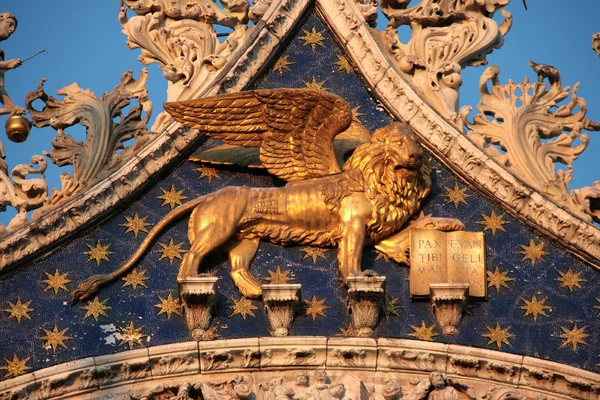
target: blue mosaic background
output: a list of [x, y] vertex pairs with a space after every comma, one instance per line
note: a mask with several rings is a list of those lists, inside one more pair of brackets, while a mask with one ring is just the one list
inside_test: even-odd
[[[284, 184], [261, 171], [249, 173], [236, 168], [219, 168], [217, 178], [199, 177], [198, 165], [185, 160], [135, 200], [115, 213], [111, 219], [80, 235], [66, 245], [0, 282], [0, 367], [5, 379], [7, 360], [27, 358], [28, 372], [74, 359], [129, 350], [129, 346], [116, 335], [132, 322], [146, 336], [141, 340], [144, 347], [192, 340], [182, 316], [174, 314], [169, 318], [155, 306], [170, 294], [177, 298], [178, 291], [176, 278], [179, 260], [160, 259], [160, 244], [181, 243], [187, 249], [187, 222], [185, 218], [164, 231], [137, 267], [150, 278], [135, 289], [120, 280], [100, 291], [98, 298], [111, 308], [96, 321], [81, 308], [84, 304], [70, 305], [70, 293], [79, 282], [93, 274], [111, 272], [131, 255], [147, 234], [142, 232], [136, 237], [122, 225], [136, 213], [148, 223], [155, 224], [171, 210], [159, 197], [172, 186], [190, 199], [229, 185], [269, 186]], [[482, 214], [504, 214], [506, 232], [485, 230], [488, 272], [498, 268], [514, 280], [506, 282], [509, 287], [489, 287], [489, 301], [473, 303], [461, 323], [459, 336], [443, 337], [437, 325], [433, 329], [433, 341], [499, 349], [483, 335], [498, 324], [513, 336], [501, 347], [502, 351], [539, 357], [600, 372], [598, 353], [600, 337], [600, 300], [596, 299], [600, 273], [547, 240], [539, 237], [470, 188], [466, 188], [466, 204], [453, 205], [444, 195], [457, 184], [461, 189], [466, 187], [433, 158], [433, 189], [422, 211], [437, 217], [452, 217], [461, 219], [470, 231], [482, 231]], [[343, 53], [316, 14], [311, 11], [292, 40], [278, 58], [287, 57], [289, 70], [273, 71], [274, 63], [252, 88], [303, 87], [312, 80], [347, 100], [352, 108], [359, 107], [360, 119], [371, 131], [392, 121], [380, 104], [372, 97], [355, 72], [346, 72], [334, 64]], [[328, 307], [314, 320], [301, 309], [289, 335], [337, 335], [350, 324], [345, 305], [346, 289], [338, 287], [336, 249], [330, 249], [315, 261], [299, 248], [262, 243], [252, 266], [252, 272], [263, 279], [279, 266], [295, 274], [295, 282], [302, 284], [302, 296], [306, 301], [315, 297]], [[362, 269], [372, 269], [387, 277], [387, 292], [398, 307], [397, 314], [383, 319], [376, 331], [376, 337], [414, 338], [415, 327], [436, 325], [436, 321], [428, 302], [410, 302], [408, 285], [409, 268], [381, 258], [373, 249], [365, 249]], [[268, 323], [264, 318], [261, 301], [254, 301], [254, 316], [232, 315], [233, 300], [241, 298], [228, 275], [228, 264], [224, 255], [216, 253], [206, 260], [205, 267], [220, 276], [217, 314], [213, 324], [221, 338], [267, 336]], [[51, 330], [55, 325], [71, 339], [65, 340], [66, 348], [44, 349], [44, 329]], [[532, 240], [544, 244], [545, 257], [533, 265], [518, 252]], [[545, 301], [547, 317], [539, 314], [536, 321], [521, 308], [534, 296]], [[89, 262], [86, 252], [99, 241], [110, 248], [109, 261]], [[67, 290], [46, 290], [47, 273], [53, 275], [58, 268], [60, 274], [68, 273]], [[19, 322], [7, 311], [18, 299], [34, 310]], [[565, 329], [572, 330], [575, 324], [585, 335], [575, 349], [562, 338]], [[582, 279], [572, 291], [556, 280], [570, 269]], [[314, 28], [326, 39], [313, 50], [301, 37]], [[215, 143], [208, 139], [201, 148], [209, 147]]]

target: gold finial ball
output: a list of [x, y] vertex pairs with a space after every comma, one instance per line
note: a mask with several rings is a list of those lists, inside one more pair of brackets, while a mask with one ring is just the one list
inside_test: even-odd
[[18, 115], [11, 115], [7, 120], [5, 126], [6, 133], [9, 139], [14, 142], [19, 143], [24, 142], [28, 137], [31, 129], [31, 125], [30, 121], [26, 118], [22, 116]]

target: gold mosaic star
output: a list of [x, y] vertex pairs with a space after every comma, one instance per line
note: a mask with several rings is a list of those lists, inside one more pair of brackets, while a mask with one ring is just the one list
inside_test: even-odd
[[87, 305], [80, 308], [87, 311], [83, 318], [93, 317], [97, 322], [99, 316], [104, 316], [108, 317], [106, 311], [112, 308], [112, 307], [106, 305], [107, 299], [100, 302], [98, 296], [93, 300], [88, 301]]
[[354, 107], [351, 111], [352, 115], [352, 119], [354, 122], [361, 123], [360, 119], [359, 118], [364, 115], [366, 114], [359, 112], [360, 106], [356, 106], [358, 107]]
[[127, 222], [119, 225], [128, 228], [124, 233], [133, 232], [135, 238], [140, 231], [147, 233], [149, 233], [145, 226], [149, 226], [153, 225], [144, 221], [149, 217], [139, 218], [137, 211], [133, 217], [129, 217], [125, 216]]
[[242, 297], [238, 300], [231, 298], [235, 305], [229, 307], [233, 310], [232, 316], [237, 315], [237, 314], [241, 315], [244, 320], [246, 320], [246, 316], [249, 315], [255, 317], [253, 310], [259, 309], [253, 305], [252, 300]]
[[359, 335], [359, 330], [357, 329], [352, 328], [352, 326], [351, 324], [346, 328], [339, 327], [339, 329], [341, 333], [336, 336], [350, 337], [354, 337]]
[[46, 272], [45, 273], [48, 279], [41, 282], [48, 284], [44, 290], [45, 291], [52, 289], [54, 290], [54, 295], [58, 294], [59, 290], [62, 289], [68, 291], [66, 284], [71, 282], [71, 280], [67, 279], [68, 272], [60, 275], [58, 269], [56, 269], [54, 275], [52, 275]]
[[71, 339], [71, 337], [65, 335], [66, 331], [70, 328], [65, 328], [63, 331], [59, 331], [56, 323], [52, 331], [43, 328], [46, 334], [47, 335], [38, 338], [47, 341], [41, 348], [49, 350], [51, 347], [55, 354], [57, 347], [61, 346], [67, 348], [64, 342]]
[[167, 245], [160, 243], [159, 244], [163, 249], [157, 251], [162, 252], [161, 258], [160, 256], [159, 261], [165, 258], [168, 258], [171, 265], [172, 265], [175, 258], [182, 260], [183, 259], [181, 255], [183, 253], [187, 250], [181, 249], [184, 243], [182, 242], [174, 245], [174, 241], [171, 237], [169, 244]]
[[495, 328], [490, 328], [486, 323], [486, 328], [488, 329], [488, 333], [481, 335], [490, 339], [487, 344], [497, 343], [496, 344], [500, 351], [503, 343], [509, 346], [512, 346], [508, 339], [516, 337], [509, 332], [510, 326], [504, 329], [501, 328], [499, 323], [497, 322]]
[[596, 300], [599, 304], [599, 305], [594, 306], [592, 307], [598, 310], [598, 315], [596, 315], [600, 317], [600, 302], [600, 298], [595, 298]]
[[105, 246], [101, 245], [100, 240], [98, 240], [95, 247], [89, 244], [85, 244], [89, 247], [89, 251], [83, 252], [84, 255], [89, 255], [87, 262], [94, 260], [97, 262], [98, 266], [102, 260], [110, 261], [108, 257], [109, 254], [114, 254], [114, 252], [108, 250], [110, 243]]
[[1, 310], [10, 314], [8, 318], [16, 318], [19, 325], [22, 318], [26, 318], [32, 320], [28, 313], [36, 310], [28, 307], [31, 302], [31, 300], [25, 303], [21, 303], [20, 297], [18, 297], [17, 302], [14, 304], [7, 300], [10, 308]]
[[508, 224], [508, 222], [503, 220], [504, 214], [500, 215], [496, 215], [494, 210], [492, 210], [489, 216], [484, 214], [481, 214], [484, 220], [476, 222], [476, 223], [484, 226], [482, 231], [491, 230], [493, 236], [495, 236], [496, 230], [500, 230], [506, 232], [503, 226], [504, 224]]
[[383, 308], [383, 312], [387, 320], [389, 317], [393, 315], [395, 316], [399, 316], [398, 308], [399, 310], [400, 306], [396, 305], [396, 304], [399, 299], [400, 298], [394, 298], [392, 299], [386, 296], [384, 300]]
[[561, 276], [560, 278], [556, 278], [555, 280], [561, 282], [560, 287], [568, 287], [571, 293], [575, 287], [582, 289], [581, 282], [585, 282], [588, 281], [580, 277], [582, 271], [574, 273], [570, 267], [566, 273], [561, 271], [557, 271]]
[[498, 293], [501, 286], [509, 288], [507, 282], [515, 280], [512, 278], [508, 277], [508, 271], [503, 272], [498, 269], [497, 265], [494, 272], [487, 271], [488, 279], [488, 287], [494, 286]]
[[412, 226], [419, 221], [424, 219], [432, 217], [432, 215], [431, 213], [426, 215], [423, 211], [420, 211], [418, 217], [411, 219], [409, 223], [409, 226]]
[[127, 327], [120, 328], [122, 339], [119, 345], [123, 345], [128, 344], [130, 349], [133, 349], [134, 344], [138, 344], [142, 346], [141, 338], [149, 336], [142, 333], [143, 326], [136, 329], [132, 320], [130, 323]]
[[352, 68], [347, 58], [343, 56], [339, 55], [336, 55], [336, 56], [338, 60], [333, 63], [334, 65], [338, 67], [336, 71], [336, 72], [343, 71], [344, 71], [349, 75], [352, 70]]
[[182, 205], [182, 200], [187, 199], [187, 196], [183, 196], [182, 194], [184, 190], [176, 191], [174, 185], [172, 185], [170, 191], [167, 191], [162, 188], [159, 189], [163, 192], [163, 195], [156, 197], [163, 200], [162, 206], [169, 205], [173, 209], [177, 205]]
[[447, 188], [449, 187], [444, 187], [447, 193], [441, 196], [449, 198], [446, 202], [446, 204], [453, 203], [457, 209], [459, 203], [463, 203], [468, 205], [466, 199], [472, 196], [464, 192], [467, 190], [467, 186], [459, 190], [458, 184], [455, 183], [454, 189]]
[[145, 274], [148, 270], [143, 270], [139, 272], [135, 269], [123, 278], [121, 279], [126, 282], [121, 287], [132, 286], [132, 290], [136, 290], [138, 285], [148, 288], [144, 281], [149, 279], [149, 277], [146, 277]]
[[277, 60], [273, 69], [273, 72], [277, 72], [281, 75], [286, 71], [290, 71], [292, 70], [288, 67], [291, 65], [295, 64], [295, 62], [292, 62], [288, 60], [289, 56], [285, 55], [287, 56], [282, 56]]
[[211, 180], [214, 178], [218, 180], [221, 179], [218, 173], [217, 169], [208, 167], [200, 167], [193, 170], [201, 173], [199, 177], [196, 179], [202, 179], [203, 177], [207, 178], [209, 183], [213, 181]]
[[310, 32], [303, 29], [305, 36], [298, 37], [305, 42], [301, 45], [304, 47], [310, 45], [313, 51], [317, 45], [324, 47], [323, 42], [326, 38], [323, 35], [324, 30], [319, 32], [317, 32], [315, 27], [313, 26]]
[[434, 333], [433, 330], [436, 326], [435, 324], [428, 328], [423, 320], [420, 327], [410, 325], [414, 332], [407, 335], [415, 337], [420, 340], [429, 341], [433, 341], [433, 337], [438, 336], [438, 334]]
[[591, 335], [584, 333], [587, 326], [578, 329], [576, 322], [571, 330], [570, 330], [562, 326], [560, 326], [564, 333], [559, 337], [566, 340], [561, 344], [561, 347], [565, 347], [571, 344], [573, 348], [573, 350], [577, 351], [577, 344], [588, 345], [588, 344], [585, 340], [586, 336], [587, 337]]
[[178, 310], [183, 306], [179, 303], [179, 299], [172, 299], [172, 293], [170, 293], [166, 299], [160, 296], [156, 296], [160, 299], [160, 304], [156, 304], [153, 306], [161, 309], [157, 315], [158, 316], [165, 313], [167, 314], [167, 318], [170, 320], [171, 314], [175, 313], [177, 315], [182, 316], [181, 312]]
[[306, 89], [309, 89], [317, 91], [324, 91], [329, 89], [323, 86], [325, 82], [326, 81], [317, 82], [314, 76], [313, 75], [311, 82], [302, 81], [304, 84]]
[[308, 305], [306, 309], [306, 315], [311, 315], [313, 320], [316, 320], [317, 315], [322, 315], [320, 316], [326, 317], [324, 310], [332, 307], [324, 305], [326, 298], [324, 298], [321, 300], [317, 300], [316, 296], [313, 295], [312, 301], [304, 300]]
[[533, 266], [537, 260], [541, 260], [543, 256], [550, 253], [543, 251], [544, 243], [540, 242], [539, 244], [535, 244], [534, 240], [531, 239], [528, 246], [522, 245], [521, 246], [523, 250], [518, 253], [523, 254], [523, 261], [528, 259], [531, 260]]
[[271, 283], [269, 284], [286, 284], [290, 281], [293, 281], [295, 278], [294, 274], [289, 271], [291, 270], [287, 270], [281, 271], [280, 266], [277, 266], [276, 271], [267, 270], [269, 277], [263, 278]]
[[543, 298], [539, 302], [534, 294], [531, 300], [527, 300], [522, 298], [521, 299], [526, 305], [519, 307], [525, 311], [523, 317], [525, 317], [532, 314], [534, 321], [537, 321], [537, 316], [540, 315], [544, 316], [548, 316], [544, 310], [547, 309], [551, 309], [552, 307], [544, 305], [547, 297]]
[[312, 258], [314, 264], [315, 263], [316, 263], [318, 257], [320, 257], [326, 260], [328, 260], [327, 259], [324, 254], [329, 250], [324, 250], [323, 248], [313, 247], [305, 247], [299, 250], [303, 251], [305, 253], [302, 259]]
[[376, 256], [375, 261], [381, 259], [382, 259], [386, 262], [390, 261], [389, 260], [389, 256], [383, 252], [377, 250], [376, 252], [377, 254], [377, 258]]
[[26, 363], [31, 357], [24, 358], [26, 359], [20, 360], [13, 352], [13, 359], [11, 360], [4, 358], [5, 363], [6, 361], [6, 366], [0, 368], [0, 370], [5, 370], [7, 371], [3, 378], [15, 377], [23, 374], [23, 373], [31, 368], [26, 365]]
[[207, 341], [216, 339], [217, 338], [221, 336], [217, 333], [216, 332], [217, 326], [213, 326], [206, 330], [205, 330], [201, 340]]

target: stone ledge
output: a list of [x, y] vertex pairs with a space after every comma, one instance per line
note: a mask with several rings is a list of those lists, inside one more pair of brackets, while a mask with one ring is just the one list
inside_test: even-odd
[[[0, 382], [0, 399], [15, 395], [19, 398], [62, 398], [85, 395], [98, 390], [141, 384], [148, 386], [165, 381], [187, 379], [204, 376], [211, 379], [224, 374], [266, 374], [272, 377], [273, 371], [316, 370], [346, 372], [354, 374], [384, 374], [415, 376], [426, 376], [434, 370], [454, 379], [484, 381], [489, 384], [516, 388], [530, 392], [585, 398], [591, 393], [600, 392], [600, 374], [549, 361], [480, 348], [404, 339], [376, 339], [327, 337], [265, 337], [178, 343], [139, 349], [64, 363]], [[337, 354], [345, 351], [355, 355], [364, 352], [364, 358], [348, 357], [349, 362], [339, 362]], [[214, 353], [224, 356], [208, 365], [204, 355]], [[289, 357], [284, 349], [291, 349], [303, 357]], [[199, 369], [198, 359], [202, 365]]]

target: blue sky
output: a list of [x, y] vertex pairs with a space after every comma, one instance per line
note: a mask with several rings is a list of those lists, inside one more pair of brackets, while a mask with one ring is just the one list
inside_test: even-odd
[[[25, 94], [35, 89], [41, 78], [48, 78], [45, 87], [47, 93], [53, 95], [57, 90], [74, 82], [100, 96], [118, 83], [122, 72], [132, 69], [136, 78], [143, 65], [136, 60], [140, 50], [128, 50], [117, 18], [119, 9], [119, 1], [86, 1], [8, 0], [3, 2], [0, 12], [13, 12], [19, 20], [18, 28], [10, 39], [0, 44], [8, 59], [17, 57], [23, 59], [45, 48], [49, 54], [42, 54], [6, 74], [7, 90], [14, 102], [23, 106]], [[507, 35], [504, 47], [488, 56], [489, 63], [501, 66], [500, 81], [505, 84], [509, 78], [519, 83], [526, 76], [535, 79], [535, 75], [528, 65], [529, 60], [552, 65], [560, 71], [564, 86], [582, 82], [577, 94], [587, 100], [589, 109], [588, 118], [600, 121], [600, 59], [591, 48], [591, 36], [600, 30], [597, 18], [600, 13], [600, 0], [587, 0], [565, 2], [556, 0], [528, 0], [529, 11], [525, 11], [521, 1], [513, 0], [507, 9], [513, 13], [514, 21], [511, 32]], [[47, 129], [33, 129], [29, 141], [17, 145], [1, 136], [7, 155], [7, 162], [11, 170], [17, 163], [28, 163], [31, 156], [51, 149], [50, 142], [55, 135], [54, 130]], [[590, 185], [596, 180], [600, 180], [600, 163], [597, 158], [600, 153], [600, 133], [591, 132], [589, 149], [575, 162], [575, 175], [570, 187], [577, 188]], [[463, 73], [463, 84], [460, 105], [476, 105], [479, 99], [478, 86], [479, 77], [485, 67], [466, 69]], [[150, 79], [147, 87], [154, 104], [154, 115], [161, 111], [166, 89], [166, 81], [155, 64], [149, 67]], [[51, 187], [58, 186], [58, 175], [66, 169], [55, 167], [49, 163], [47, 174]], [[0, 223], [6, 223], [14, 213], [10, 211], [0, 215]], [[83, 132], [75, 131], [74, 136], [83, 141]], [[0, 122], [3, 126], [7, 116], [2, 116]]]

